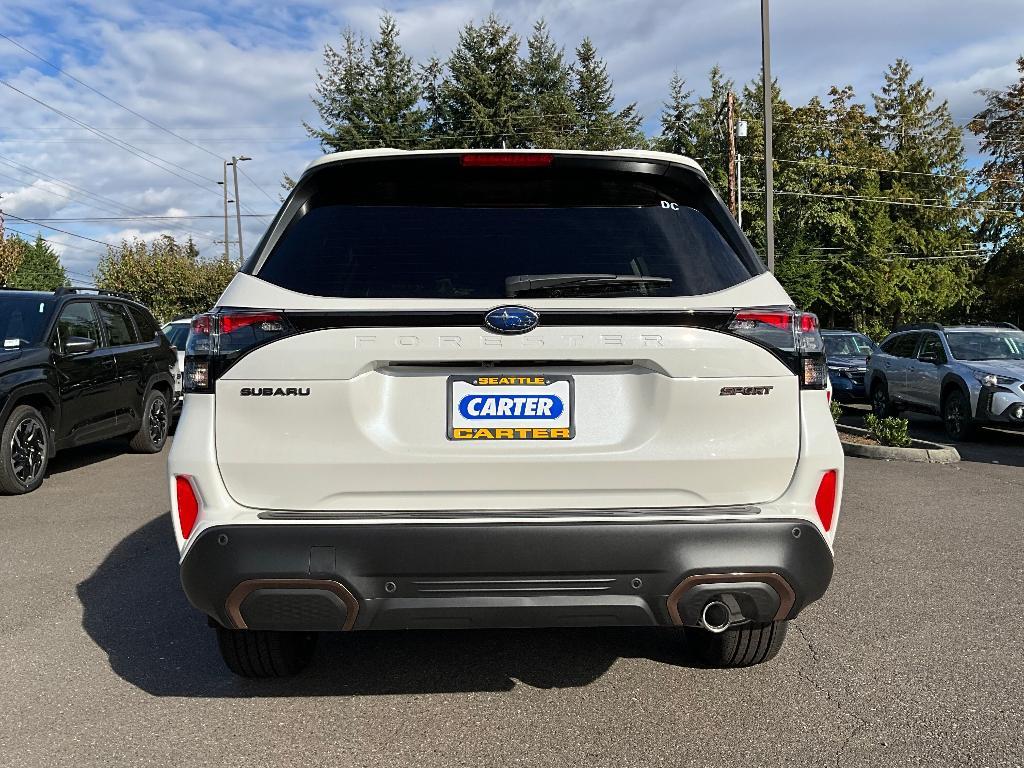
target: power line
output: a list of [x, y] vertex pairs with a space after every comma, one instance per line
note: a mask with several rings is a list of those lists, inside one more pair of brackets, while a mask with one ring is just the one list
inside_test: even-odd
[[[995, 209], [982, 206], [932, 204], [899, 199], [879, 198], [864, 196], [818, 193], [798, 191], [780, 191], [776, 190], [774, 194], [779, 195], [835, 199], [913, 207], [953, 210], [966, 210], [987, 213], [996, 213], [1015, 214], [1019, 213], [1019, 209]], [[747, 194], [764, 194], [764, 190], [747, 190]]]
[[97, 89], [69, 73], [13, 39], [0, 31], [0, 36], [9, 42], [68, 78], [135, 116], [164, 132], [216, 158], [221, 159], [219, 155], [180, 135], [108, 96]]
[[184, 167], [153, 154], [90, 125], [55, 107], [21, 90], [5, 80], [0, 79], [1, 84], [59, 115], [105, 140], [109, 143], [168, 173], [177, 177], [197, 187], [208, 191], [219, 196], [220, 192], [210, 188], [159, 163], [173, 167], [216, 185], [217, 181], [201, 175]]
[[[100, 202], [84, 202], [55, 192], [44, 187], [35, 187], [56, 196], [62, 197], [81, 204], [99, 208], [110, 213], [118, 213], [118, 209], [143, 216], [149, 215], [148, 213], [115, 200], [44, 172], [40, 170], [16, 161], [0, 153], [0, 162], [26, 174], [38, 176], [57, 184], [69, 191], [77, 192]], [[172, 228], [181, 233], [191, 236], [195, 233], [175, 223]], [[199, 232], [203, 237], [202, 242], [210, 242], [215, 236], [207, 232]], [[27, 186], [31, 187], [31, 184], [21, 181]]]
[[105, 247], [110, 247], [109, 243], [86, 236], [58, 228], [35, 220], [22, 217], [6, 212], [5, 211], [4, 216], [28, 223], [34, 224], [64, 234], [101, 245]]
[[87, 252], [86, 253], [100, 255], [93, 249], [88, 247], [70, 243], [63, 243], [45, 238], [42, 238], [41, 234], [32, 234], [6, 226], [5, 231], [19, 235], [33, 241], [36, 237], [40, 237], [43, 241], [55, 246], [64, 247]]
[[[239, 166], [239, 172], [263, 194], [269, 200], [275, 205], [279, 205], [280, 201], [275, 199], [258, 184]], [[261, 214], [253, 214], [259, 216]]]

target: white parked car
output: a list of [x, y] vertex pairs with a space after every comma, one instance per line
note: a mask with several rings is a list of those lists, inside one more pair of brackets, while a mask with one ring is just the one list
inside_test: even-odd
[[264, 676], [292, 673], [308, 662], [318, 632], [410, 628], [656, 625], [675, 628], [710, 665], [739, 666], [764, 662], [779, 651], [789, 621], [825, 592], [833, 570], [832, 550], [842, 486], [843, 456], [827, 403], [827, 371], [816, 317], [800, 312], [745, 239], [695, 161], [653, 152], [433, 151], [372, 150], [324, 156], [306, 170], [254, 252], [210, 312], [193, 318], [185, 365], [186, 404], [169, 459], [170, 487], [183, 587], [194, 606], [211, 617], [226, 664], [239, 675]]
[[182, 378], [184, 369], [186, 344], [192, 321], [188, 318], [171, 321], [164, 325], [161, 330], [176, 350], [177, 356], [177, 363], [173, 373], [175, 385], [175, 402], [179, 403], [182, 396]]

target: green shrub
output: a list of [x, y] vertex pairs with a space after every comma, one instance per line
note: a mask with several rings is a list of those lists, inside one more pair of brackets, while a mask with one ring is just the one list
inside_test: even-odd
[[865, 418], [865, 423], [870, 435], [882, 445], [896, 447], [911, 447], [912, 441], [908, 434], [909, 423], [907, 419], [895, 417], [890, 417], [882, 419], [877, 418], [873, 413]]
[[841, 418], [842, 418], [843, 412], [842, 406], [833, 398], [830, 403], [830, 409], [833, 420], [837, 424], [839, 423]]

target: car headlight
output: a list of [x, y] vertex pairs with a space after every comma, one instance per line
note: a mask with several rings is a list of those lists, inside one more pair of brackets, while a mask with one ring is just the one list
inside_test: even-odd
[[973, 371], [975, 377], [982, 385], [987, 387], [1004, 386], [1012, 386], [1017, 384], [1018, 380], [1011, 377], [1002, 376], [992, 373], [980, 371]]

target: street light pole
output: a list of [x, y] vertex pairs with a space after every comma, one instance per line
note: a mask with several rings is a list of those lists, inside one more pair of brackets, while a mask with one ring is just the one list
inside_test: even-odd
[[773, 160], [772, 137], [772, 85], [770, 56], [769, 0], [761, 0], [762, 32], [763, 116], [764, 114], [766, 217], [765, 241], [767, 265], [769, 272], [774, 272], [775, 266], [774, 239]]
[[251, 158], [246, 156], [241, 156], [237, 157], [233, 156], [231, 163], [233, 170], [234, 192], [238, 238], [240, 261], [244, 261], [244, 254], [239, 192], [238, 183], [238, 163], [244, 161], [251, 160]]

